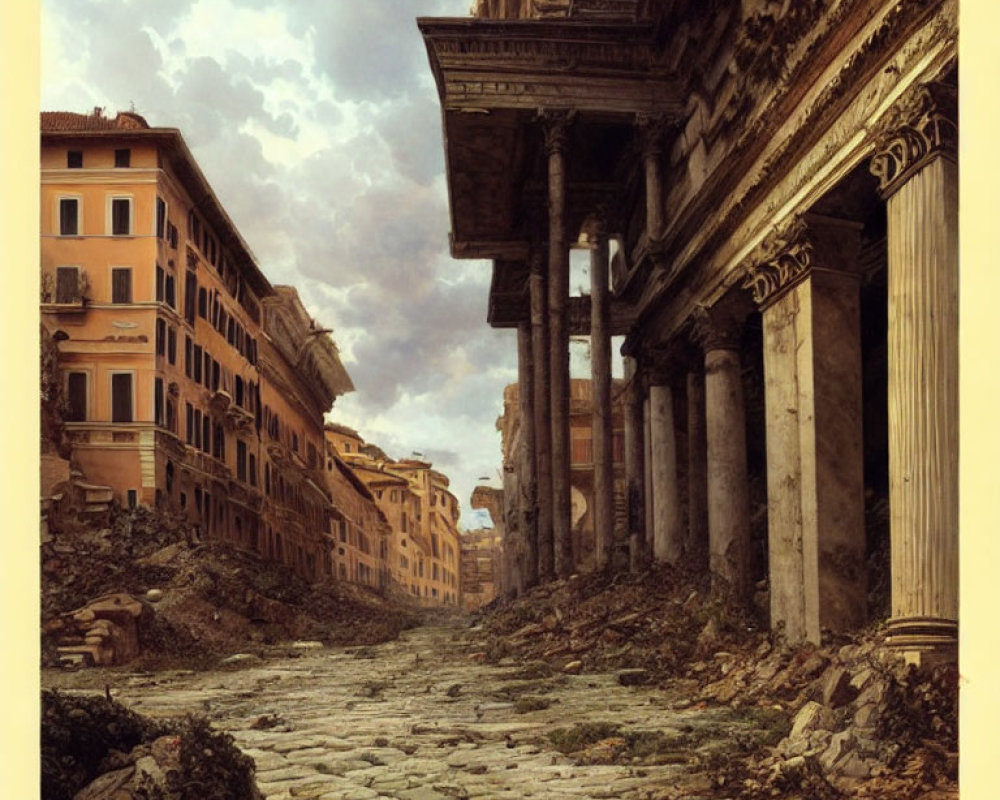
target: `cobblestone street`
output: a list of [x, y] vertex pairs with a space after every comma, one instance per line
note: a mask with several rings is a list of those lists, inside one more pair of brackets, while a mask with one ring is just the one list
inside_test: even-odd
[[[458, 626], [440, 625], [406, 631], [399, 640], [372, 647], [328, 648], [301, 642], [283, 658], [236, 657], [234, 667], [207, 672], [177, 671], [146, 673], [91, 671], [74, 673], [46, 672], [42, 683], [68, 692], [102, 690], [108, 681], [114, 698], [142, 715], [157, 718], [195, 713], [207, 716], [216, 728], [231, 733], [240, 747], [256, 761], [258, 786], [269, 800], [300, 798], [311, 800], [444, 800], [448, 798], [621, 798], [698, 797], [709, 793], [709, 778], [698, 764], [718, 763], [751, 726], [728, 709], [699, 709], [677, 693], [627, 685], [627, 674], [551, 674], [536, 664], [503, 660], [496, 667], [482, 663], [482, 642]], [[653, 737], [660, 744], [653, 759], [635, 757], [632, 764], [580, 765], [558, 751], [548, 734], [583, 723], [619, 726], [618, 737]], [[600, 747], [614, 747], [610, 733], [606, 743], [591, 744], [586, 761], [600, 761]], [[661, 746], [676, 741], [675, 753]]]

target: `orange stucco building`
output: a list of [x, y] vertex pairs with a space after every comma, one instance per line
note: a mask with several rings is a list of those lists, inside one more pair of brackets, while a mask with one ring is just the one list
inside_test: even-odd
[[[413, 459], [394, 461], [374, 446], [367, 444], [355, 430], [329, 422], [326, 427], [328, 458], [340, 461], [366, 486], [390, 530], [385, 540], [385, 558], [378, 560], [396, 587], [424, 605], [458, 605], [460, 597], [458, 503], [449, 490], [447, 477], [432, 469], [430, 463]], [[339, 546], [348, 560], [363, 558], [349, 533]], [[328, 480], [334, 473], [335, 462], [328, 461]]]
[[138, 114], [122, 113], [111, 119], [96, 111], [90, 115], [48, 111], [41, 117], [41, 308], [43, 324], [57, 342], [67, 404], [65, 416], [74, 465], [92, 482], [108, 485], [122, 505], [160, 505], [183, 509], [205, 534], [222, 537], [289, 565], [310, 581], [332, 576], [331, 495], [324, 474], [323, 414], [339, 395], [354, 389], [331, 338], [307, 314], [293, 288], [271, 286], [175, 128], [151, 128]]

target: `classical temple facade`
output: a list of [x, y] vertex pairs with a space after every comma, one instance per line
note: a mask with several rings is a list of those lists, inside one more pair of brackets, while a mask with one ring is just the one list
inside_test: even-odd
[[[957, 3], [953, 0], [833, 0], [827, 3], [762, 0], [480, 0], [469, 19], [419, 19], [442, 107], [453, 256], [493, 261], [487, 321], [518, 330], [520, 413], [525, 423], [517, 468], [523, 477], [517, 516], [526, 547], [525, 586], [571, 572], [569, 335], [589, 334], [592, 342], [596, 566], [640, 568], [649, 555], [662, 561], [694, 560], [739, 598], [767, 580], [771, 625], [796, 642], [858, 627], [878, 613], [867, 601], [872, 565], [882, 551], [871, 509], [887, 503], [888, 642], [914, 660], [954, 656], [958, 625], [957, 388]], [[627, 485], [627, 526], [615, 535], [611, 462], [610, 336], [625, 335], [624, 453]], [[569, 249], [590, 249], [592, 285], [589, 299], [568, 296]]]

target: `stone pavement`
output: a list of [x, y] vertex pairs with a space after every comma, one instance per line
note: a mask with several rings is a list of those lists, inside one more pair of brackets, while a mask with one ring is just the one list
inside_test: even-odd
[[[449, 800], [468, 798], [536, 798], [540, 800], [677, 797], [680, 784], [683, 797], [712, 796], [706, 775], [694, 776], [692, 766], [725, 756], [749, 725], [723, 709], [701, 709], [676, 694], [644, 687], [622, 686], [616, 674], [555, 675], [511, 661], [491, 667], [478, 658], [475, 645], [458, 627], [436, 626], [407, 631], [396, 641], [364, 648], [326, 648], [302, 642], [289, 657], [261, 660], [251, 656], [237, 657], [230, 668], [208, 672], [116, 673], [115, 699], [139, 713], [154, 718], [195, 713], [206, 715], [217, 729], [228, 731], [257, 765], [257, 783], [268, 800]], [[655, 732], [660, 741], [677, 741], [676, 753], [660, 753], [653, 763], [578, 765], [555, 749], [547, 733], [587, 722], [620, 725], [623, 733]]]

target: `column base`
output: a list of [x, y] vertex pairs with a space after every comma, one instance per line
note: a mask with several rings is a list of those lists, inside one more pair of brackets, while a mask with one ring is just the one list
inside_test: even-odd
[[958, 655], [958, 621], [927, 617], [890, 618], [886, 640], [886, 645], [901, 655], [907, 663], [911, 663], [921, 667], [944, 663], [957, 663]]

